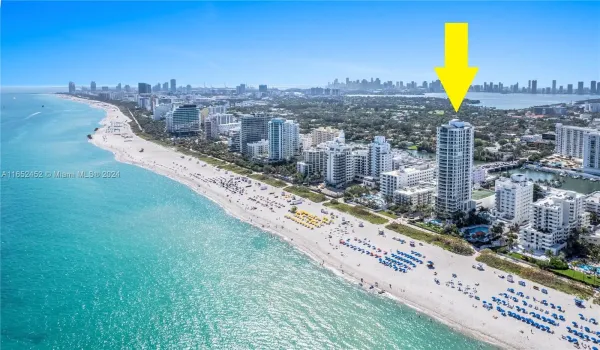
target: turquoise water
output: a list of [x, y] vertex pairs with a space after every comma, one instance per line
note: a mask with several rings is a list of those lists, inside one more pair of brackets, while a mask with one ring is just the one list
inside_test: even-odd
[[475, 349], [491, 348], [456, 332], [388, 299], [367, 293], [322, 268], [279, 239], [228, 216], [222, 209], [182, 185], [145, 170], [116, 162], [111, 154], [87, 143], [86, 138], [102, 117], [102, 112], [80, 104], [59, 100], [49, 95], [2, 95], [2, 171], [119, 171], [118, 179], [2, 178], [1, 222], [2, 226], [1, 267], [1, 349], [200, 348], [240, 349], [296, 348]]

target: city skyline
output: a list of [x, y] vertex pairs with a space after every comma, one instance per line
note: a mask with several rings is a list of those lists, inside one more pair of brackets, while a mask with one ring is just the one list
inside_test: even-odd
[[[501, 16], [507, 9], [498, 3], [436, 4], [441, 9], [424, 17], [427, 4], [405, 3], [252, 3], [149, 3], [142, 8], [136, 3], [7, 3], [3, 8], [3, 86], [59, 86], [69, 79], [81, 87], [96, 79], [98, 86], [163, 81], [176, 77], [187, 77], [182, 85], [232, 87], [242, 82], [255, 86], [265, 84], [275, 87], [301, 87], [324, 86], [334, 77], [383, 77], [387, 79], [419, 82], [436, 80], [434, 67], [443, 63], [443, 33], [445, 21], [465, 21], [469, 23], [469, 63], [481, 68], [473, 83], [479, 85], [491, 81], [501, 81], [526, 85], [528, 80], [535, 79], [540, 86], [549, 86], [554, 79], [565, 85], [597, 80], [600, 45], [598, 26], [588, 14], [600, 8], [597, 3], [511, 3], [511, 19]], [[568, 47], [571, 61], [565, 60], [562, 48]], [[75, 19], [67, 14], [75, 12], [87, 14]], [[527, 23], [532, 30], [524, 31], [520, 23]], [[26, 27], [32, 21], [40, 24], [35, 28]], [[256, 24], [248, 23], [247, 18], [256, 18]], [[94, 61], [94, 71], [85, 65]], [[169, 23], [169, 28], [156, 24]], [[58, 32], [70, 40], [59, 38]], [[306, 20], [307, 13], [315, 18]], [[174, 37], [173, 32], [183, 33]]]

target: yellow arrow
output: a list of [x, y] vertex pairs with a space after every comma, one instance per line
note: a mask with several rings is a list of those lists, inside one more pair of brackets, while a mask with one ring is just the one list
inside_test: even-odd
[[477, 72], [478, 67], [468, 67], [468, 23], [445, 23], [445, 67], [435, 67], [435, 70], [456, 112], [458, 111]]

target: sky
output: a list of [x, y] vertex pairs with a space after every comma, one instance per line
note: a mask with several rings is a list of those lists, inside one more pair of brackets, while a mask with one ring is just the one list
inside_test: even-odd
[[600, 80], [600, 2], [283, 2], [82, 2], [1, 2], [1, 86], [66, 86], [69, 81], [88, 86], [93, 79], [100, 86], [144, 82], [154, 84], [176, 78], [179, 85], [230, 87], [240, 84], [297, 87], [322, 86], [334, 80], [379, 78], [383, 81], [429, 81], [437, 79], [433, 67], [444, 65], [444, 22], [469, 22], [469, 65], [479, 67], [474, 84], [492, 81], [526, 86], [529, 79], [538, 79], [538, 87], [550, 86], [552, 78], [560, 85]]

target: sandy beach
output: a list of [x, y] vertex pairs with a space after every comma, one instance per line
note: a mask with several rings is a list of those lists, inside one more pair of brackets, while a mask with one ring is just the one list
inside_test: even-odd
[[[573, 321], [599, 332], [600, 327], [580, 320], [578, 313], [600, 320], [600, 306], [587, 303], [585, 309], [576, 308], [573, 296], [549, 289], [547, 294], [533, 289], [534, 283], [527, 281], [524, 287], [499, 278], [505, 272], [486, 267], [483, 272], [473, 268], [476, 258], [457, 255], [432, 245], [415, 241], [414, 247], [410, 246], [411, 239], [373, 224], [368, 223], [307, 200], [297, 205], [298, 210], [323, 218], [333, 212], [337, 216], [329, 225], [315, 219], [310, 224], [307, 214], [303, 225], [289, 218], [291, 205], [284, 198], [282, 190], [253, 180], [249, 184], [236, 174], [222, 170], [169, 148], [145, 140], [132, 134], [128, 124], [130, 120], [113, 105], [65, 96], [60, 97], [80, 102], [107, 111], [90, 143], [113, 153], [118, 161], [139, 166], [184, 184], [197, 193], [210, 199], [221, 206], [231, 215], [279, 236], [309, 256], [321, 265], [375, 293], [383, 291], [385, 296], [392, 297], [453, 328], [468, 335], [503, 348], [516, 349], [570, 349], [575, 347], [560, 337], [569, 335], [565, 328]], [[549, 318], [554, 313], [564, 316], [565, 321], [558, 321], [561, 326], [551, 326], [553, 334], [543, 331], [509, 316], [503, 316], [496, 310], [497, 304], [490, 310], [483, 308], [483, 301], [492, 302], [492, 297], [501, 298], [513, 307], [501, 305], [504, 310], [517, 312], [515, 305], [522, 306], [524, 300], [531, 305], [522, 316], [527, 316], [530, 311], [545, 314]], [[397, 251], [413, 256], [409, 260], [417, 265], [403, 273], [380, 263], [378, 258], [353, 249], [347, 245], [363, 248], [384, 258], [393, 255], [406, 257]], [[523, 292], [529, 299], [509, 293], [510, 299], [499, 296], [514, 287], [515, 292]], [[561, 305], [565, 312], [561, 312], [539, 303], [544, 299], [556, 305]], [[429, 269], [425, 263], [430, 260], [434, 262], [435, 269]], [[514, 303], [511, 297], [517, 297], [519, 301]], [[342, 224], [342, 217], [348, 222]], [[548, 324], [539, 319], [540, 324]], [[347, 244], [340, 244], [341, 239]]]

